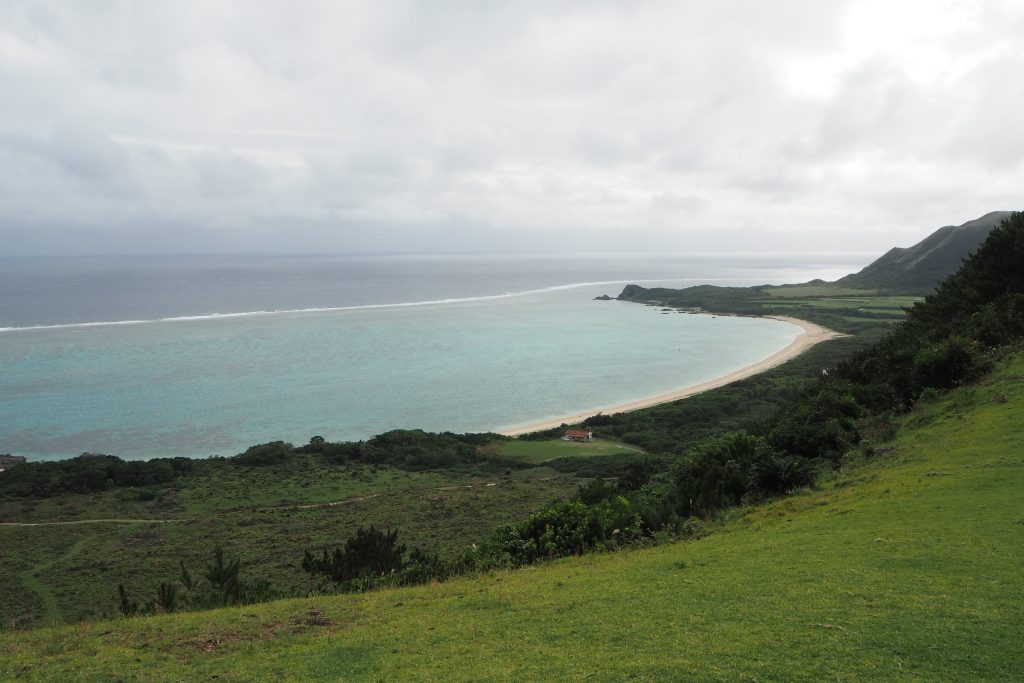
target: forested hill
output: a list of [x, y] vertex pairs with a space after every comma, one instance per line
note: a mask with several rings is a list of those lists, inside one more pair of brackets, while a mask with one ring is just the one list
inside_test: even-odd
[[958, 226], [942, 227], [920, 242], [908, 248], [895, 247], [859, 272], [845, 276], [835, 283], [840, 286], [921, 295], [931, 293], [940, 282], [958, 270], [964, 260], [979, 247], [995, 226], [1011, 214], [1007, 211], [996, 211]]

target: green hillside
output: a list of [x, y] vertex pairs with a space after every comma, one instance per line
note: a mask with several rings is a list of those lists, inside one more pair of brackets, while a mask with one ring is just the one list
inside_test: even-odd
[[978, 385], [966, 386], [940, 398], [926, 398], [901, 418], [891, 441], [871, 443], [872, 458], [855, 463], [819, 488], [757, 507], [737, 508], [704, 538], [627, 552], [588, 555], [519, 571], [499, 572], [421, 587], [279, 602], [217, 611], [112, 621], [0, 635], [0, 678], [36, 680], [311, 680], [525, 680], [529, 679], [815, 681], [826, 680], [1003, 681], [1024, 679], [1024, 622], [1020, 618], [1024, 595], [1024, 406], [1024, 354], [1018, 352]]
[[958, 270], [963, 261], [984, 241], [993, 228], [1011, 213], [1006, 211], [996, 211], [958, 226], [947, 226], [939, 229], [920, 242], [908, 248], [894, 248], [857, 273], [845, 276], [836, 282], [838, 286], [855, 288], [874, 289], [924, 295], [932, 292], [938, 283]]

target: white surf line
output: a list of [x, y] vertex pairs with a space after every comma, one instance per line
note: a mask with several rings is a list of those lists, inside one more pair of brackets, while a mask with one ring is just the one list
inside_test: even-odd
[[604, 281], [581, 282], [513, 292], [469, 297], [458, 297], [410, 302], [387, 303], [329, 307], [315, 307], [295, 309], [282, 309], [227, 313], [216, 313], [187, 316], [175, 316], [150, 319], [138, 319], [115, 321], [103, 321], [41, 325], [0, 327], [0, 333], [10, 333], [30, 331], [137, 325], [184, 322], [293, 314], [400, 308], [467, 303], [504, 299], [595, 286], [637, 283], [702, 281], [706, 279], [690, 278], [631, 279]]

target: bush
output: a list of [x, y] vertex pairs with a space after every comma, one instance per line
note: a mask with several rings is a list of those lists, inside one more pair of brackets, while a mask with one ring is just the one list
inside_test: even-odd
[[470, 549], [459, 562], [460, 568], [478, 570], [502, 567], [513, 567], [562, 556], [582, 554], [589, 551], [611, 549], [636, 540], [643, 535], [643, 521], [636, 507], [622, 495], [588, 505], [580, 500], [557, 503], [532, 515], [522, 523], [500, 527], [483, 543]]
[[778, 456], [772, 455], [754, 464], [751, 471], [753, 485], [760, 492], [767, 495], [774, 495], [787, 493], [795, 489], [813, 484], [815, 477], [814, 467], [807, 459], [796, 456]]
[[577, 497], [580, 501], [586, 504], [591, 505], [611, 498], [618, 494], [618, 487], [601, 478], [595, 478], [584, 484], [580, 484], [578, 488]]
[[507, 437], [489, 433], [477, 434], [431, 433], [420, 430], [394, 430], [374, 437], [364, 442], [331, 443], [311, 440], [310, 444], [301, 448], [301, 452], [320, 452], [331, 462], [339, 464], [354, 461], [389, 465], [413, 471], [471, 465], [491, 461], [500, 466], [523, 467], [520, 461], [508, 462], [489, 456], [480, 450], [479, 446]]
[[836, 461], [851, 447], [857, 444], [860, 438], [856, 421], [866, 412], [855, 396], [857, 388], [844, 380], [824, 379], [778, 420], [769, 433], [770, 444], [777, 450], [810, 459], [821, 457]]
[[920, 350], [914, 358], [911, 375], [915, 395], [927, 388], [947, 390], [977, 376], [985, 364], [981, 358], [979, 345], [974, 341], [955, 335]]
[[245, 452], [234, 457], [232, 461], [241, 465], [260, 467], [271, 466], [290, 460], [295, 451], [292, 444], [281, 441], [275, 441], [250, 447]]
[[703, 441], [689, 451], [684, 458], [670, 469], [673, 486], [672, 496], [675, 512], [682, 517], [705, 515], [714, 510], [738, 504], [750, 488], [749, 470], [753, 464], [771, 452], [770, 445], [764, 437], [750, 435], [744, 432], [736, 432]]
[[346, 540], [345, 545], [330, 552], [324, 547], [319, 558], [306, 549], [302, 562], [302, 568], [311, 574], [324, 575], [344, 590], [353, 591], [365, 590], [386, 585], [407, 585], [419, 583], [446, 576], [450, 570], [439, 558], [415, 548], [406, 557], [406, 545], [398, 543], [398, 530], [381, 531], [372, 526], [365, 528], [359, 528], [355, 535]]

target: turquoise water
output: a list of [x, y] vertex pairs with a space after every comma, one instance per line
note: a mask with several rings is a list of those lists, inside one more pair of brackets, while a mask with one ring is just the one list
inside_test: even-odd
[[861, 266], [848, 255], [687, 255], [547, 254], [543, 255], [389, 255], [86, 257], [50, 259], [0, 259], [0, 451], [50, 459], [92, 451], [126, 457], [233, 455], [258, 442], [281, 439], [304, 444], [313, 434], [334, 440], [361, 440], [396, 427], [465, 432], [499, 429], [614, 406], [709, 380], [760, 360], [787, 345], [800, 330], [780, 321], [678, 314], [630, 303], [593, 301], [596, 294], [616, 295], [627, 281], [673, 288], [708, 282], [724, 285], [799, 282], [819, 277], [831, 280]]
[[129, 457], [232, 455], [257, 442], [281, 439], [303, 444], [314, 434], [334, 440], [362, 439], [393, 428], [464, 431], [484, 431], [614, 405], [712, 379], [765, 357], [785, 346], [800, 332], [796, 326], [770, 320], [661, 313], [657, 308], [591, 298], [614, 287], [590, 286], [499, 298], [440, 304], [289, 313], [137, 324], [6, 331], [0, 340], [0, 450], [42, 458], [65, 457], [89, 450]]

